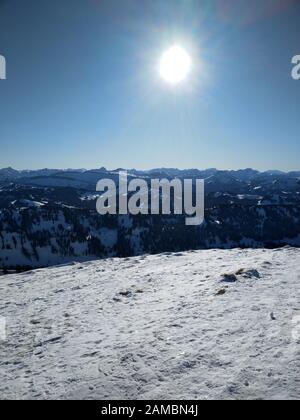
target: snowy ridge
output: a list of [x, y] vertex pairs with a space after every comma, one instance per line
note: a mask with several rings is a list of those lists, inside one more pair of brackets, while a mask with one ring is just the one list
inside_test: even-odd
[[299, 399], [300, 390], [300, 249], [285, 248], [277, 250], [207, 250], [120, 259], [111, 259], [61, 266], [2, 277], [0, 283], [0, 316], [7, 320], [7, 340], [0, 342], [0, 398], [65, 399], [145, 398], [216, 399]]

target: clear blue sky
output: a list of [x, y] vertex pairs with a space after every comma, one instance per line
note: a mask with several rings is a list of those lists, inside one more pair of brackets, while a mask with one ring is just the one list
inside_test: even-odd
[[[134, 167], [139, 169], [164, 166], [184, 168], [195, 167], [278, 169], [289, 170], [300, 169], [300, 82], [291, 79], [292, 57], [300, 52], [300, 1], [290, 0], [20, 0], [0, 0], [0, 52], [7, 60], [7, 81], [0, 81], [0, 167], [11, 166], [20, 169], [50, 167], [59, 168]], [[181, 87], [171, 90], [158, 78], [157, 65], [160, 54], [175, 42], [187, 48], [193, 58], [193, 72]]]

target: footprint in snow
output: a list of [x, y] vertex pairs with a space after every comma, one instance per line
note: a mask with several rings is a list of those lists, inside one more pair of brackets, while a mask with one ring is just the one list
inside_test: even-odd
[[216, 296], [220, 296], [226, 294], [226, 289], [221, 289], [214, 295]]

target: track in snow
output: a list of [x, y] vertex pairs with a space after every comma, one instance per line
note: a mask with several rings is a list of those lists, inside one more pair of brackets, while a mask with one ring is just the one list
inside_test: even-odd
[[97, 261], [38, 270], [23, 274], [0, 277], [0, 320], [7, 323], [7, 339], [0, 342], [0, 398], [27, 399], [224, 399], [299, 399], [300, 393], [300, 249], [286, 248], [278, 250], [212, 250]]

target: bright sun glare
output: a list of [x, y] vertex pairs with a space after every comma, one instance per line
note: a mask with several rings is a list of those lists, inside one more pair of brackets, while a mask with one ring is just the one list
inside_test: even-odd
[[190, 72], [192, 63], [190, 55], [181, 47], [176, 45], [164, 52], [161, 58], [159, 68], [159, 72], [162, 79], [171, 84], [175, 85], [185, 80], [189, 73]]

